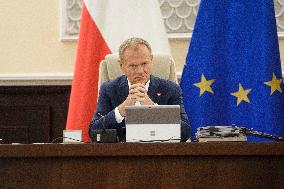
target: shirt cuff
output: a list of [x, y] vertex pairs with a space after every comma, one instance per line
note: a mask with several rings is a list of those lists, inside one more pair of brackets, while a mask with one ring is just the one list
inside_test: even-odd
[[122, 114], [119, 113], [119, 110], [117, 106], [114, 111], [115, 111], [115, 118], [117, 122], [117, 123], [121, 123], [123, 121], [124, 117], [120, 115]]

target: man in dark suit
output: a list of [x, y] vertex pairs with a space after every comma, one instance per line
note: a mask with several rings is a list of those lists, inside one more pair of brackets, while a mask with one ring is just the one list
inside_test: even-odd
[[[125, 107], [139, 104], [144, 105], [181, 105], [181, 141], [186, 141], [190, 135], [190, 127], [188, 123], [188, 119], [183, 106], [181, 90], [179, 86], [173, 82], [156, 77], [151, 75], [153, 66], [152, 58], [153, 59], [151, 47], [148, 42], [140, 38], [131, 38], [122, 43], [119, 49], [119, 63], [124, 75], [103, 84], [100, 89], [99, 97], [96, 111], [90, 125], [89, 132], [90, 138], [94, 141], [94, 130], [103, 128], [110, 129], [118, 129], [118, 131], [125, 127], [125, 123], [124, 119], [125, 115]], [[120, 141], [125, 141], [125, 134], [119, 132], [118, 136]]]

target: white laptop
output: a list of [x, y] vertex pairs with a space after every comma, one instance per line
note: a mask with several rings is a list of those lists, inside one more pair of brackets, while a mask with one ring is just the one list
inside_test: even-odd
[[126, 125], [126, 142], [180, 142], [181, 129], [180, 122], [180, 105], [155, 105], [151, 106], [145, 105], [139, 106], [126, 106], [126, 115], [125, 119]]

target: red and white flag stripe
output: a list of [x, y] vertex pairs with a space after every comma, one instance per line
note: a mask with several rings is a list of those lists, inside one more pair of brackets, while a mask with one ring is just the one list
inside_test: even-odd
[[83, 130], [83, 139], [85, 142], [90, 141], [88, 134], [89, 125], [96, 107], [98, 86], [99, 63], [104, 59], [105, 55], [117, 52], [120, 44], [129, 37], [140, 37], [148, 41], [151, 45], [154, 52], [166, 53], [170, 54], [170, 50], [168, 41], [162, 19], [158, 1], [156, 0], [83, 0], [82, 13], [80, 31], [77, 50], [77, 54], [69, 106], [66, 130]]

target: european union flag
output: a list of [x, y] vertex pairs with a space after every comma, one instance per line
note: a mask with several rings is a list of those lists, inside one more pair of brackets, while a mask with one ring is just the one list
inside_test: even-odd
[[[260, 0], [256, 1], [250, 0], [202, 0], [199, 9], [191, 42], [182, 75], [181, 86], [183, 93], [185, 109], [188, 115], [193, 130], [192, 133], [196, 133], [196, 129], [201, 126], [232, 125], [241, 126], [274, 135], [280, 136], [284, 137], [284, 106], [283, 83], [275, 17], [273, 0]], [[262, 141], [265, 139], [250, 137], [249, 141]]]

